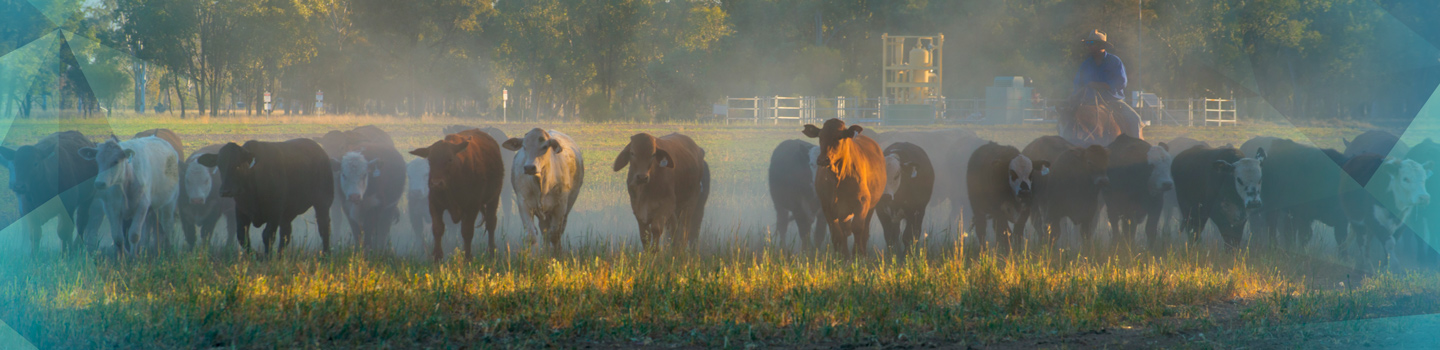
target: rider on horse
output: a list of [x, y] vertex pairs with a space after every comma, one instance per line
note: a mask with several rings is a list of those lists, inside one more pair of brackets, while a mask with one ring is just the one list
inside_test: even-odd
[[1121, 133], [1138, 138], [1142, 138], [1142, 123], [1138, 113], [1122, 100], [1127, 80], [1125, 69], [1119, 57], [1106, 52], [1114, 46], [1106, 41], [1107, 35], [1095, 29], [1082, 42], [1087, 53], [1084, 60], [1081, 64], [1074, 80], [1075, 89], [1070, 98], [1071, 110], [1089, 101], [1097, 101], [1110, 111], [1119, 127]]

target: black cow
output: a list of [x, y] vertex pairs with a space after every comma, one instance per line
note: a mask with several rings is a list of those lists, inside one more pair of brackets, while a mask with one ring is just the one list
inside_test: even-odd
[[329, 160], [320, 144], [310, 139], [296, 139], [283, 142], [248, 141], [243, 146], [231, 143], [222, 146], [219, 152], [202, 154], [197, 160], [203, 166], [217, 168], [221, 178], [221, 197], [235, 199], [236, 223], [233, 233], [246, 251], [250, 250], [248, 227], [265, 225], [262, 235], [264, 251], [268, 255], [274, 242], [277, 228], [281, 234], [277, 253], [288, 245], [292, 232], [292, 223], [296, 217], [313, 208], [322, 244], [322, 251], [328, 252], [330, 245], [330, 208], [334, 199], [334, 179]]
[[1084, 148], [1074, 147], [1063, 152], [1057, 157], [1037, 194], [1040, 209], [1046, 228], [1041, 232], [1049, 232], [1050, 245], [1054, 246], [1059, 235], [1058, 227], [1062, 219], [1068, 218], [1079, 228], [1081, 239], [1087, 241], [1093, 236], [1100, 210], [1104, 203], [1099, 198], [1101, 190], [1109, 185], [1110, 181], [1107, 174], [1109, 151], [1099, 145], [1092, 145]]
[[776, 211], [776, 235], [781, 241], [785, 241], [791, 220], [796, 224], [801, 243], [807, 249], [818, 249], [818, 244], [824, 242], [827, 232], [819, 204], [819, 199], [815, 191], [814, 160], [811, 155], [818, 155], [818, 146], [802, 140], [793, 139], [783, 141], [773, 150], [768, 171], [768, 182], [770, 194]]
[[1264, 152], [1259, 152], [1260, 159], [1245, 158], [1241, 151], [1232, 147], [1212, 148], [1200, 144], [1177, 154], [1172, 165], [1176, 196], [1182, 219], [1181, 232], [1190, 235], [1191, 241], [1197, 243], [1207, 222], [1214, 221], [1227, 245], [1235, 247], [1241, 243], [1247, 218], [1247, 207], [1259, 209], [1261, 202], [1260, 198], [1262, 175], [1260, 164]]
[[876, 207], [876, 212], [882, 226], [888, 249], [893, 252], [907, 253], [911, 244], [919, 240], [924, 222], [925, 212], [934, 190], [935, 173], [929, 158], [925, 151], [915, 144], [904, 142], [898, 142], [889, 146], [884, 150], [887, 177], [885, 191]]
[[1173, 190], [1174, 184], [1170, 171], [1173, 158], [1163, 147], [1151, 145], [1147, 142], [1127, 135], [1119, 135], [1108, 147], [1110, 154], [1107, 176], [1113, 185], [1105, 187], [1103, 191], [1107, 214], [1116, 238], [1128, 242], [1136, 236], [1138, 224], [1143, 220], [1146, 224], [1146, 238], [1152, 247], [1158, 247], [1159, 235], [1159, 225], [1165, 194]]
[[1351, 140], [1342, 140], [1346, 147], [1344, 155], [1347, 159], [1366, 154], [1374, 154], [1384, 156], [1389, 156], [1397, 158], [1404, 158], [1409, 149], [1407, 145], [1400, 141], [1398, 136], [1392, 133], [1381, 130], [1371, 130], [1365, 132]]
[[[0, 159], [9, 171], [9, 186], [19, 201], [19, 209], [31, 242], [32, 252], [38, 251], [42, 226], [52, 218], [60, 217], [59, 228], [56, 232], [65, 250], [73, 250], [90, 237], [95, 237], [103, 213], [99, 210], [92, 210], [96, 187], [89, 184], [97, 174], [97, 164], [81, 157], [78, 150], [97, 146], [78, 131], [64, 131], [49, 135], [33, 145], [22, 146], [15, 149], [0, 147]], [[36, 212], [39, 207], [57, 196], [61, 199], [65, 213], [74, 219], [67, 220], [56, 211]]]
[[[1261, 212], [1266, 223], [1266, 234], [1274, 238], [1277, 246], [1282, 247], [1302, 248], [1312, 237], [1312, 222], [1319, 221], [1334, 228], [1336, 237], [1345, 237], [1348, 233], [1348, 226], [1344, 213], [1340, 208], [1336, 192], [1329, 189], [1337, 188], [1344, 177], [1340, 167], [1347, 161], [1341, 153], [1332, 149], [1323, 149], [1302, 145], [1288, 139], [1277, 139], [1271, 141], [1261, 165], [1263, 170], [1261, 198], [1264, 204]], [[1252, 224], [1252, 236], [1256, 232]]]
[[982, 243], [992, 219], [996, 228], [999, 245], [1007, 252], [1012, 249], [1011, 234], [1016, 232], [1023, 239], [1025, 222], [1031, 213], [1034, 181], [1049, 172], [1049, 163], [1044, 161], [1033, 162], [1014, 147], [1001, 145], [991, 142], [977, 148], [967, 162], [966, 186], [972, 213], [973, 233]]

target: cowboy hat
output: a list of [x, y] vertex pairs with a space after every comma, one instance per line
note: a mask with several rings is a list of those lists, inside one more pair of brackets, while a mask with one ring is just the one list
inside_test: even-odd
[[1106, 50], [1115, 48], [1112, 44], [1108, 43], [1106, 34], [1096, 29], [1089, 33], [1082, 41], [1084, 43], [1088, 45], [1092, 43], [1092, 42], [1102, 44]]

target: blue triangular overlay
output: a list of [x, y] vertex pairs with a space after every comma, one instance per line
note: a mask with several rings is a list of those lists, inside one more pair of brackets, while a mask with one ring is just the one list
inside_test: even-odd
[[34, 350], [38, 348], [2, 321], [0, 322], [0, 350]]

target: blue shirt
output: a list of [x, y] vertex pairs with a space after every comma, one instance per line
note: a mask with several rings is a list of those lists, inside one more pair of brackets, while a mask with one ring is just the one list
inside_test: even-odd
[[[1096, 64], [1093, 55], [1087, 55], [1085, 60], [1081, 63], [1074, 81], [1075, 88], [1078, 93], [1092, 82], [1103, 82], [1109, 84], [1111, 90], [1099, 92], [1111, 96], [1115, 99], [1124, 100], [1124, 91], [1127, 81], [1124, 65], [1118, 57], [1106, 52], [1100, 64]], [[1092, 98], [1087, 94], [1082, 94], [1080, 98]]]

